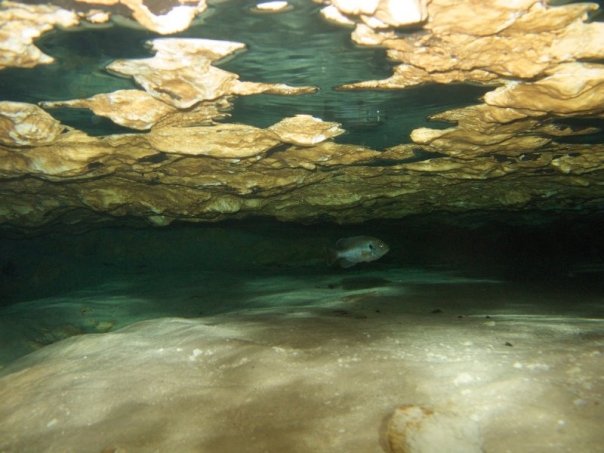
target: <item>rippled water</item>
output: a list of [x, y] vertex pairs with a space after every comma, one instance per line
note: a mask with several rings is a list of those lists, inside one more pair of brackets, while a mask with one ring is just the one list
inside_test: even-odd
[[[337, 141], [364, 144], [378, 149], [408, 141], [410, 130], [425, 125], [427, 115], [457, 106], [474, 103], [486, 89], [472, 86], [438, 86], [412, 88], [402, 91], [378, 92], [374, 91], [338, 92], [333, 89], [343, 83], [389, 77], [392, 69], [383, 49], [359, 48], [350, 41], [350, 29], [327, 24], [319, 15], [320, 6], [308, 0], [291, 1], [294, 7], [291, 11], [277, 14], [258, 14], [250, 11], [255, 2], [231, 1], [211, 6], [199, 23], [179, 36], [239, 41], [247, 45], [247, 50], [220, 64], [221, 68], [238, 73], [242, 80], [317, 86], [321, 90], [316, 94], [293, 97], [264, 95], [242, 97], [237, 100], [232, 115], [232, 121], [265, 127], [293, 114], [305, 113], [341, 123], [348, 132]], [[136, 87], [131, 80], [110, 75], [103, 70], [106, 65], [116, 58], [141, 58], [149, 55], [144, 42], [157, 36], [150, 32], [118, 26], [105, 29], [52, 32], [41, 39], [39, 44], [43, 51], [57, 58], [57, 63], [30, 69], [13, 69], [0, 71], [0, 99], [30, 102], [87, 97], [98, 93]], [[84, 110], [58, 109], [50, 112], [64, 122], [94, 134], [114, 133], [125, 130]]]

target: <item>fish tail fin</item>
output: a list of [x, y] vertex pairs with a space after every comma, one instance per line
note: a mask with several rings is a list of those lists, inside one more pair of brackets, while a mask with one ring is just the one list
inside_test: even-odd
[[338, 259], [338, 254], [336, 250], [332, 248], [328, 247], [327, 246], [324, 250], [326, 262], [328, 266], [334, 266], [336, 263]]

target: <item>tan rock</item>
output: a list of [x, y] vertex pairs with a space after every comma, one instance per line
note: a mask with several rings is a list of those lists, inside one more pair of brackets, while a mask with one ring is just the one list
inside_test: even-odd
[[382, 44], [388, 40], [396, 39], [396, 33], [392, 31], [383, 31], [375, 30], [369, 26], [363, 23], [358, 23], [351, 35], [353, 42], [361, 46], [382, 46]]
[[543, 114], [547, 113], [561, 115], [592, 115], [604, 112], [604, 66], [584, 63], [568, 63], [558, 67], [549, 75], [535, 82], [523, 82], [509, 83], [485, 95], [485, 102], [489, 105], [500, 107], [530, 110]]
[[[184, 0], [179, 2], [163, 0], [156, 2], [147, 2], [147, 4], [142, 0], [76, 0], [78, 3], [98, 5], [104, 5], [114, 7], [119, 11], [119, 5], [123, 5], [129, 9], [134, 19], [146, 29], [162, 34], [170, 34], [182, 31], [188, 28], [191, 23], [196, 16], [204, 11], [207, 7], [205, 0]], [[161, 12], [164, 14], [157, 14], [152, 11], [151, 4], [158, 13]]]
[[45, 54], [33, 44], [34, 40], [46, 32], [56, 27], [70, 27], [76, 25], [79, 21], [78, 16], [73, 12], [51, 5], [30, 5], [5, 1], [0, 6], [0, 65], [0, 70], [9, 67], [19, 67], [30, 68], [40, 64], [48, 64], [54, 62], [53, 58]]
[[92, 24], [101, 24], [105, 23], [109, 21], [111, 17], [110, 13], [102, 10], [93, 9], [80, 14], [84, 19]]
[[237, 124], [221, 124], [217, 126], [180, 128], [176, 127], [168, 127], [152, 130], [148, 137], [149, 143], [157, 150], [168, 153], [208, 156], [217, 158], [236, 159], [253, 157], [264, 153], [279, 143], [273, 134], [264, 130], [249, 126]]
[[48, 108], [66, 107], [73, 108], [87, 108], [91, 110], [97, 115], [107, 117], [117, 124], [127, 127], [140, 130], [150, 129], [153, 125], [166, 116], [177, 111], [174, 107], [170, 106], [141, 90], [119, 90], [112, 93], [96, 95], [90, 98], [64, 101], [44, 102], [40, 103], [41, 107]]
[[158, 39], [151, 42], [156, 54], [153, 58], [134, 60], [117, 60], [106, 67], [109, 71], [126, 76], [131, 76], [150, 94], [160, 100], [177, 108], [184, 109], [204, 100], [212, 100], [229, 94], [231, 83], [237, 79], [237, 75], [211, 66], [211, 62], [245, 46], [241, 44], [207, 40], [189, 39]]
[[30, 104], [15, 102], [2, 101], [0, 104], [0, 143], [5, 145], [14, 146], [38, 146], [51, 143], [56, 140], [65, 129], [60, 122], [56, 120], [42, 109], [34, 105]]
[[321, 9], [320, 13], [323, 18], [329, 22], [337, 25], [344, 26], [355, 26], [355, 22], [343, 13], [337, 8], [333, 5], [329, 5]]
[[344, 14], [351, 15], [365, 15], [369, 16], [373, 15], [376, 11], [381, 0], [332, 0], [332, 5], [336, 7], [338, 10]]
[[450, 412], [440, 412], [427, 407], [412, 405], [405, 405], [396, 409], [388, 424], [386, 436], [391, 453], [427, 453], [435, 451], [478, 453], [482, 452], [482, 441], [478, 424], [468, 417], [464, 417]]
[[212, 66], [211, 63], [245, 48], [244, 44], [232, 42], [185, 38], [164, 38], [151, 41], [151, 46], [156, 52], [155, 57], [136, 60], [117, 60], [106, 67], [109, 71], [125, 76], [131, 76], [152, 96], [179, 109], [187, 109], [202, 101], [213, 100], [232, 94], [254, 94], [264, 92], [270, 92], [276, 94], [299, 94], [316, 91], [315, 87], [291, 87], [281, 84], [266, 84], [238, 81], [238, 75]]
[[270, 1], [268, 2], [264, 2], [256, 4], [254, 10], [258, 12], [281, 12], [292, 8], [287, 1]]
[[272, 132], [283, 142], [303, 146], [311, 146], [342, 134], [344, 130], [340, 128], [341, 124], [333, 122], [326, 122], [310, 115], [296, 115], [293, 117], [286, 118], [268, 128]]
[[312, 146], [307, 145], [302, 147], [293, 146], [283, 151], [273, 154], [269, 157], [265, 158], [262, 163], [274, 169], [280, 169], [303, 168], [309, 170], [313, 170], [319, 167], [327, 167], [342, 166], [366, 163], [370, 162], [381, 157], [382, 153], [367, 148], [335, 143], [330, 141], [326, 141], [319, 144]]
[[474, 82], [484, 84], [489, 84], [500, 80], [497, 75], [479, 69], [468, 71], [458, 71], [460, 70], [447, 71], [429, 72], [420, 68], [410, 65], [402, 64], [394, 67], [394, 73], [390, 78], [379, 80], [371, 80], [341, 85], [337, 88], [341, 90], [374, 89], [386, 89], [395, 90], [428, 83], [435, 83], [444, 84], [460, 82]]
[[379, 21], [384, 24], [384, 27], [392, 27], [397, 28], [412, 25], [416, 25], [425, 21], [428, 15], [427, 4], [428, 0], [380, 0], [377, 8], [372, 16]]
[[226, 119], [231, 115], [228, 113], [232, 108], [232, 104], [229, 98], [221, 98], [214, 101], [204, 101], [199, 103], [190, 109], [184, 110], [178, 110], [163, 117], [153, 126], [156, 130], [162, 127], [184, 127], [208, 125], [212, 125], [216, 121]]
[[286, 95], [294, 95], [311, 94], [317, 92], [317, 87], [307, 86], [294, 87], [284, 84], [265, 83], [255, 82], [250, 82], [234, 80], [231, 84], [230, 94], [237, 95], [249, 95], [267, 93], [267, 94]]

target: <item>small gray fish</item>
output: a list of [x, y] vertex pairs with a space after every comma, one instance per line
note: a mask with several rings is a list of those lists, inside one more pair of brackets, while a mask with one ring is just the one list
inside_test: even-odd
[[369, 262], [377, 260], [386, 254], [389, 250], [389, 246], [381, 240], [370, 236], [355, 236], [353, 237], [343, 238], [337, 241], [334, 248], [330, 250], [329, 260], [331, 264], [336, 263], [343, 268], [348, 268], [362, 262]]

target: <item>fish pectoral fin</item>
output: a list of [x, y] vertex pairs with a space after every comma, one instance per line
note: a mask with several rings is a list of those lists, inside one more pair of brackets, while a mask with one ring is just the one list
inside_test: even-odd
[[342, 259], [338, 260], [338, 265], [342, 268], [349, 268], [355, 265], [356, 263], [352, 261], [350, 261], [346, 259]]

